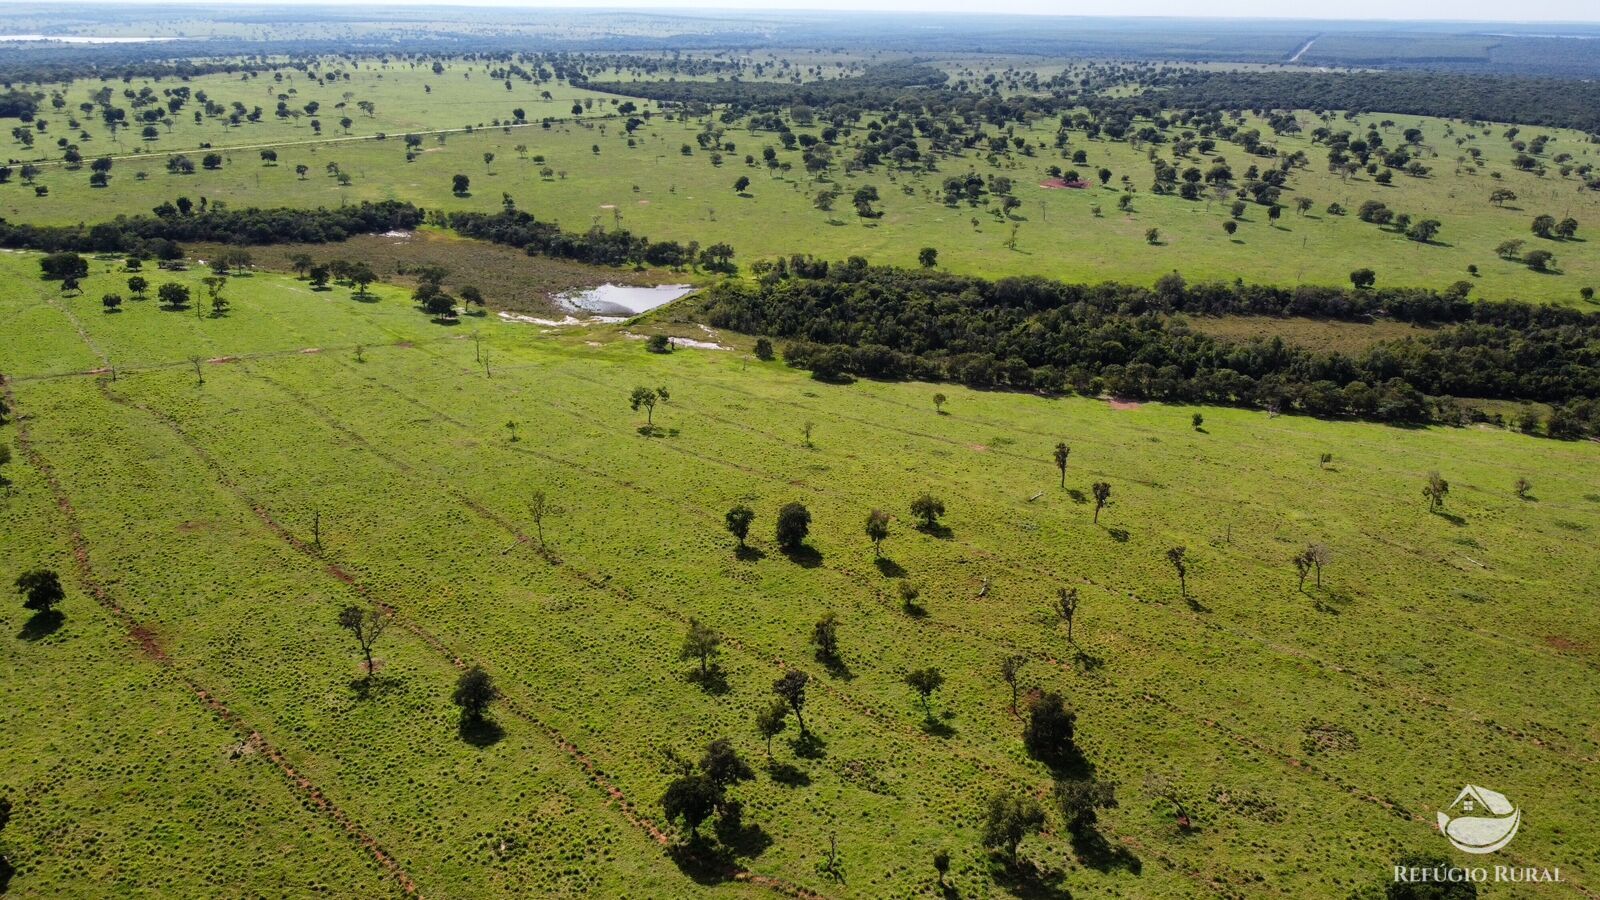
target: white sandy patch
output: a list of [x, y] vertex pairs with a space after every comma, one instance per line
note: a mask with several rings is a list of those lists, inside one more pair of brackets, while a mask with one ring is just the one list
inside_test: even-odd
[[[710, 341], [702, 341], [670, 335], [669, 340], [674, 349], [682, 348], [712, 350], [728, 350], [732, 348]], [[631, 340], [646, 340], [649, 336], [625, 331], [622, 336]]]
[[503, 321], [522, 324], [529, 324], [550, 327], [566, 327], [599, 324], [609, 324], [624, 321], [623, 317], [597, 316], [581, 318], [570, 315], [558, 320], [524, 315], [505, 311], [501, 311], [496, 314]]

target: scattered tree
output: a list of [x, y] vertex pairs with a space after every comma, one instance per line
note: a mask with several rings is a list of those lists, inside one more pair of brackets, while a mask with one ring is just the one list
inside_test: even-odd
[[1010, 711], [1015, 714], [1018, 708], [1018, 697], [1020, 674], [1027, 661], [1027, 657], [1019, 654], [1005, 656], [1001, 661], [999, 670], [1003, 680], [1007, 683], [1011, 690], [1011, 700]]
[[795, 669], [788, 669], [773, 685], [773, 693], [788, 705], [795, 715], [802, 736], [808, 733], [803, 717], [803, 709], [806, 702], [806, 688], [810, 677], [803, 672]]
[[939, 500], [927, 492], [912, 501], [910, 508], [911, 513], [922, 522], [921, 527], [925, 530], [932, 531], [938, 527], [938, 520], [945, 512], [945, 505]]
[[1064, 489], [1066, 471], [1070, 454], [1070, 447], [1064, 442], [1058, 442], [1055, 446], [1053, 454], [1054, 462], [1060, 473], [1060, 486]]
[[1180, 545], [1168, 549], [1165, 554], [1166, 558], [1173, 567], [1180, 580], [1180, 592], [1182, 596], [1187, 596], [1186, 585], [1187, 566], [1186, 561], [1186, 547]]
[[679, 659], [698, 659], [701, 679], [709, 678], [711, 662], [716, 655], [720, 644], [720, 637], [714, 630], [692, 617], [679, 654]]
[[40, 569], [24, 572], [13, 582], [19, 594], [23, 596], [23, 605], [25, 609], [38, 613], [50, 613], [56, 605], [65, 599], [65, 592], [56, 571]]
[[1106, 482], [1095, 482], [1092, 486], [1092, 491], [1095, 501], [1094, 516], [1093, 520], [1096, 525], [1098, 522], [1098, 516], [1103, 508], [1108, 504], [1111, 493], [1111, 486]]
[[489, 707], [498, 695], [491, 678], [481, 667], [474, 665], [459, 677], [452, 699], [460, 709], [464, 722], [470, 724], [481, 723]]
[[757, 730], [765, 742], [768, 757], [771, 758], [771, 741], [787, 727], [788, 705], [784, 699], [775, 697], [765, 706], [757, 711], [756, 722]]
[[1443, 507], [1445, 498], [1449, 491], [1449, 483], [1436, 471], [1432, 471], [1427, 477], [1422, 492], [1428, 502], [1430, 512], [1435, 512]]
[[808, 537], [811, 515], [804, 505], [798, 502], [791, 502], [781, 508], [777, 517], [775, 538], [780, 548], [787, 552], [797, 552]]
[[365, 609], [355, 605], [348, 605], [341, 609], [338, 618], [339, 626], [349, 632], [357, 643], [364, 657], [364, 672], [367, 679], [371, 679], [374, 669], [372, 653], [374, 646], [385, 630], [391, 620], [377, 604], [373, 603]]
[[865, 527], [865, 532], [873, 544], [875, 557], [882, 557], [881, 544], [889, 534], [889, 515], [880, 509], [872, 509], [869, 513]]
[[941, 688], [945, 680], [943, 675], [936, 666], [910, 671], [905, 677], [905, 682], [919, 695], [926, 717], [932, 718], [931, 709], [929, 705], [931, 694]]
[[1063, 587], [1058, 589], [1057, 598], [1057, 610], [1063, 621], [1067, 623], [1069, 643], [1075, 643], [1073, 631], [1074, 627], [1075, 615], [1079, 608], [1080, 602], [1078, 589], [1074, 588]]
[[1017, 862], [1018, 847], [1026, 837], [1041, 830], [1045, 822], [1045, 813], [1041, 806], [1032, 796], [1007, 791], [990, 799], [981, 842], [986, 848], [1001, 853], [1007, 863], [1014, 866]]
[[754, 511], [749, 507], [743, 504], [736, 504], [725, 513], [725, 525], [728, 531], [736, 537], [739, 551], [746, 548], [745, 542], [751, 525], [755, 517]]

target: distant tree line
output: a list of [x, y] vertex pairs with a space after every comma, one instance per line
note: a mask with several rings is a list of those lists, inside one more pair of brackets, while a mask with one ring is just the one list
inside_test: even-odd
[[591, 81], [575, 80], [574, 85], [593, 90], [660, 101], [782, 108], [799, 105], [816, 107], [842, 103], [865, 108], [889, 108], [911, 88], [929, 88], [943, 85], [948, 79], [948, 73], [934, 67], [908, 62], [874, 66], [857, 76], [816, 80], [798, 84], [770, 81], [706, 80]]
[[111, 221], [94, 225], [51, 226], [12, 224], [0, 218], [0, 247], [46, 251], [115, 252], [169, 259], [179, 256], [178, 241], [196, 241], [239, 244], [305, 243], [340, 242], [355, 234], [414, 228], [424, 221], [424, 211], [410, 203], [395, 201], [368, 202], [333, 209], [247, 208], [220, 208], [220, 204], [201, 211], [181, 203], [176, 207], [164, 203], [153, 216], [120, 216]]
[[[1204, 284], [1189, 287], [1178, 275], [1165, 276], [1154, 289], [1115, 283], [1081, 285], [1030, 277], [992, 281], [942, 273], [870, 266], [858, 257], [841, 264], [793, 256], [755, 282], [714, 285], [701, 300], [710, 325], [790, 340], [784, 359], [825, 379], [853, 376], [955, 381], [974, 386], [1253, 406], [1324, 416], [1350, 416], [1392, 422], [1464, 422], [1468, 414], [1452, 397], [1545, 401], [1558, 408], [1547, 425], [1552, 436], [1575, 437], [1600, 429], [1600, 315], [1515, 302], [1464, 302], [1428, 291], [1373, 291]], [[1397, 340], [1381, 341], [1355, 354], [1293, 347], [1279, 338], [1232, 341], [1206, 335], [1172, 313], [1294, 315], [1448, 323], [1443, 327]]]

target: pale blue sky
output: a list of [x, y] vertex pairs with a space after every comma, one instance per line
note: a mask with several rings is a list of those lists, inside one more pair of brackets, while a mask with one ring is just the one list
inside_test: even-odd
[[[523, 8], [554, 8], [643, 9], [689, 11], [732, 9], [751, 11], [794, 10], [916, 12], [1077, 16], [1153, 16], [1199, 18], [1231, 18], [1485, 22], [1561, 22], [1600, 23], [1600, 0], [1524, 0], [1510, 4], [1500, 0], [1413, 0], [1407, 4], [1389, 0], [1298, 0], [1292, 4], [1277, 0], [1208, 0], [1204, 3], [1175, 0], [1079, 0], [1070, 4], [1056, 0], [719, 0], [701, 5], [677, 0], [342, 0], [341, 5], [380, 6], [448, 5]], [[271, 6], [304, 5], [327, 6], [317, 0], [219, 0], [230, 5]], [[166, 0], [123, 0], [127, 2], [170, 2]]]

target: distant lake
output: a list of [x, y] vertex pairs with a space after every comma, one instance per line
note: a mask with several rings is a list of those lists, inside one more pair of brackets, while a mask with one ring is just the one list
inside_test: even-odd
[[561, 295], [558, 300], [571, 309], [600, 315], [622, 316], [639, 314], [661, 306], [692, 293], [695, 289], [690, 285], [664, 285], [651, 287], [621, 286], [607, 283], [593, 289]]
[[0, 42], [37, 42], [50, 41], [71, 44], [112, 44], [169, 41], [175, 39], [166, 37], [114, 37], [28, 34], [26, 35], [0, 35]]

